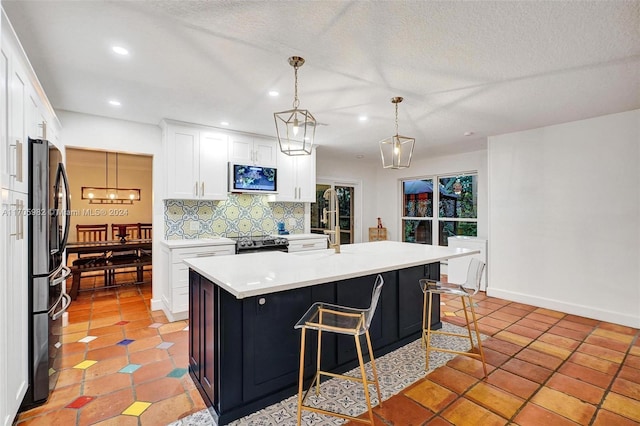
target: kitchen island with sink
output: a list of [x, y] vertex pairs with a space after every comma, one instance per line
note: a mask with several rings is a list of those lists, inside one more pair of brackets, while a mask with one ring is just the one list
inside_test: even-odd
[[[389, 241], [342, 245], [339, 255], [330, 249], [296, 253], [270, 252], [221, 257], [203, 257], [184, 260], [190, 269], [189, 281], [189, 365], [190, 373], [205, 401], [221, 425], [265, 407], [295, 393], [297, 389], [300, 332], [292, 328], [313, 302], [320, 301], [361, 308], [368, 306], [375, 277], [379, 272], [385, 281], [379, 304], [370, 329], [375, 356], [379, 357], [420, 337], [422, 313], [422, 294], [417, 281], [422, 278], [440, 279], [440, 261], [474, 254], [478, 251]], [[323, 370], [344, 372], [358, 364], [352, 339], [344, 336], [324, 335], [322, 345]], [[309, 346], [305, 359], [309, 361], [305, 369], [310, 380], [315, 371], [315, 355]], [[440, 327], [439, 299], [435, 299], [431, 319], [435, 329]]]

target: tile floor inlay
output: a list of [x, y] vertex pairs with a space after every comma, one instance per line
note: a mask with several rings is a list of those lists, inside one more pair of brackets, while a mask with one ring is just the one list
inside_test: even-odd
[[79, 409], [91, 401], [96, 398], [90, 396], [83, 396], [76, 398], [74, 401], [69, 404], [65, 406], [66, 408]]
[[167, 377], [172, 377], [177, 378], [181, 377], [187, 373], [189, 369], [185, 368], [177, 368], [173, 370], [168, 374], [167, 373]]
[[86, 369], [92, 366], [98, 362], [94, 360], [85, 360], [73, 366], [73, 368], [80, 369]]
[[134, 340], [130, 339], [124, 339], [117, 343], [117, 345], [126, 346], [134, 342]]
[[133, 403], [122, 412], [122, 414], [127, 415], [136, 416], [140, 416], [148, 407], [152, 405], [150, 402], [145, 402], [137, 401]]
[[96, 337], [98, 336], [87, 336], [79, 340], [77, 341], [83, 343], [88, 343], [98, 338]]
[[157, 349], [167, 349], [174, 345], [174, 343], [172, 342], [164, 342], [156, 346]]
[[133, 373], [138, 370], [141, 366], [142, 365], [136, 364], [129, 364], [118, 371], [118, 372], [123, 373], [129, 373], [129, 374]]

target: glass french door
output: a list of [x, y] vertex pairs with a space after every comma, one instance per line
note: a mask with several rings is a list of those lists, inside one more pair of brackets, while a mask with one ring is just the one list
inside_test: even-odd
[[350, 244], [354, 243], [354, 200], [355, 190], [354, 186], [335, 184], [316, 184], [316, 202], [311, 204], [311, 233], [323, 233], [327, 226], [322, 222], [324, 208], [328, 208], [328, 201], [323, 198], [324, 192], [330, 188], [334, 188], [338, 196], [339, 210], [340, 240], [340, 244]]

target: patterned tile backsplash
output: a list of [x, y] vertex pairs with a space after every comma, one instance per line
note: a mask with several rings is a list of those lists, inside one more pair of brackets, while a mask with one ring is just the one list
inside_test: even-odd
[[[304, 233], [304, 203], [280, 202], [269, 202], [266, 195], [229, 194], [228, 199], [224, 201], [174, 200], [164, 200], [165, 240], [210, 238], [216, 236], [231, 237], [264, 234], [277, 234], [277, 222], [284, 222], [286, 230], [292, 233]], [[291, 219], [296, 220], [294, 225]]]

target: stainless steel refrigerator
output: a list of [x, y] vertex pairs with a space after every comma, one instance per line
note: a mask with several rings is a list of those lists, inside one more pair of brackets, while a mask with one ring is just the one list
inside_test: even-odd
[[45, 402], [54, 386], [58, 375], [53, 372], [53, 361], [60, 346], [62, 316], [72, 300], [65, 292], [65, 280], [71, 273], [65, 265], [64, 253], [69, 231], [70, 206], [68, 182], [60, 151], [46, 140], [38, 139], [29, 139], [29, 179], [28, 212], [29, 239], [28, 250], [29, 320], [29, 386], [20, 410], [25, 410]]

